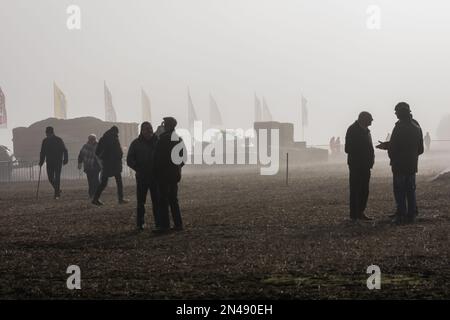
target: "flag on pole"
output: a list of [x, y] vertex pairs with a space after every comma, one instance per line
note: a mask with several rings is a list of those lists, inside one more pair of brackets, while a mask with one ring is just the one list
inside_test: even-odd
[[308, 126], [308, 116], [307, 103], [307, 99], [303, 97], [303, 94], [301, 97], [301, 104], [302, 122], [302, 126]]
[[256, 96], [256, 92], [254, 95], [254, 99], [255, 117], [255, 122], [259, 122], [262, 121], [262, 114], [261, 103], [260, 99]]
[[194, 127], [194, 122], [197, 121], [197, 117], [191, 97], [189, 87], [188, 89], [188, 123], [190, 131], [192, 131]]
[[116, 122], [117, 120], [115, 109], [114, 109], [112, 101], [112, 96], [110, 91], [106, 85], [106, 82], [104, 82], [104, 86], [105, 106], [105, 120], [111, 122]]
[[55, 82], [54, 83], [54, 117], [58, 119], [66, 119], [67, 117], [67, 104], [65, 96], [61, 89], [57, 86]]
[[7, 128], [7, 114], [6, 109], [5, 96], [1, 88], [0, 89], [0, 128]]
[[210, 125], [215, 126], [220, 126], [223, 124], [222, 119], [222, 117], [216, 101], [215, 100], [212, 96], [211, 94], [209, 95], [210, 101]]
[[151, 122], [151, 105], [150, 100], [144, 89], [141, 89], [141, 93], [142, 111], [142, 119], [143, 123], [145, 121]]
[[263, 96], [263, 121], [272, 121], [272, 115], [270, 111], [266, 102], [265, 98]]

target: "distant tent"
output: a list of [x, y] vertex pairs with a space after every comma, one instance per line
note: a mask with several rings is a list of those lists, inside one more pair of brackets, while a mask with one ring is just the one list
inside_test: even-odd
[[262, 115], [261, 102], [259, 98], [257, 96], [255, 92], [254, 96], [255, 120], [255, 122], [259, 122], [262, 121]]
[[67, 104], [65, 96], [61, 89], [57, 86], [55, 82], [53, 83], [54, 89], [54, 117], [58, 119], [66, 119], [67, 117]]
[[104, 86], [105, 106], [105, 121], [113, 122], [117, 122], [117, 118], [115, 110], [113, 106], [112, 100], [112, 96], [110, 91], [106, 85], [106, 82], [104, 82]]
[[194, 122], [198, 120], [191, 97], [189, 87], [188, 90], [188, 122], [189, 130], [192, 131], [194, 126]]
[[0, 89], [0, 128], [7, 128], [7, 113], [6, 109], [5, 96], [1, 88]]
[[223, 125], [222, 117], [216, 101], [215, 100], [210, 93], [209, 97], [210, 101], [210, 125], [213, 126], [219, 126]]
[[142, 119], [143, 123], [145, 121], [151, 122], [151, 105], [150, 100], [144, 89], [141, 89], [141, 93], [142, 111]]
[[263, 96], [263, 109], [262, 120], [265, 121], [272, 121], [272, 115], [270, 111], [266, 102], [265, 98]]

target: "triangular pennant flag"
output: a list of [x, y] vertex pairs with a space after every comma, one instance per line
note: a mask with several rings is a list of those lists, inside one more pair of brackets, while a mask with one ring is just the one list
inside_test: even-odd
[[222, 117], [216, 101], [215, 100], [212, 96], [211, 94], [209, 95], [210, 101], [210, 125], [215, 126], [220, 126], [223, 124], [222, 119]]
[[150, 100], [143, 88], [141, 91], [142, 113], [142, 119], [143, 123], [145, 121], [151, 122], [151, 105]]
[[5, 96], [1, 88], [0, 89], [0, 128], [7, 128], [7, 114], [6, 107]]
[[117, 118], [115, 110], [113, 106], [112, 100], [112, 96], [110, 91], [106, 85], [106, 82], [104, 82], [104, 86], [105, 106], [105, 120], [111, 122], [116, 122], [117, 120]]
[[198, 120], [197, 117], [195, 110], [190, 93], [189, 87], [188, 89], [188, 122], [189, 128], [192, 132], [194, 126], [194, 122]]
[[67, 117], [67, 104], [65, 96], [61, 89], [57, 86], [55, 82], [54, 83], [54, 117], [60, 119], [66, 119]]
[[254, 95], [254, 105], [255, 111], [254, 109], [255, 117], [255, 122], [259, 122], [262, 121], [262, 114], [261, 103], [260, 99], [256, 96], [256, 92]]
[[307, 103], [307, 99], [303, 97], [303, 95], [301, 96], [301, 100], [302, 122], [302, 126], [307, 126], [308, 124], [308, 114]]
[[272, 115], [267, 105], [265, 98], [263, 96], [263, 121], [272, 121]]

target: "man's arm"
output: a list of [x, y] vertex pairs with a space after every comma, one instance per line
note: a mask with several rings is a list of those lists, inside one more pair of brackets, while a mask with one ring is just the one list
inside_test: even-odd
[[[418, 154], [420, 155], [424, 153], [424, 143], [422, 130], [420, 128], [420, 136], [418, 150]], [[427, 139], [428, 141], [428, 138]]]
[[61, 142], [63, 151], [63, 165], [66, 165], [68, 162], [68, 151], [62, 139], [61, 138]]
[[354, 152], [354, 138], [351, 128], [350, 126], [347, 130], [345, 138], [345, 152], [348, 154], [350, 154]]
[[135, 171], [137, 171], [137, 167], [136, 152], [135, 141], [133, 141], [130, 146], [127, 155], [127, 163], [128, 167], [129, 167]]

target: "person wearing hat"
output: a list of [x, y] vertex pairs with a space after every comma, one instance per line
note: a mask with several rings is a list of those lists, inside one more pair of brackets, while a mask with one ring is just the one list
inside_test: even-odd
[[54, 198], [59, 199], [61, 193], [60, 186], [60, 179], [62, 168], [62, 166], [68, 164], [68, 152], [62, 139], [54, 134], [54, 129], [50, 126], [46, 128], [46, 138], [43, 140], [40, 153], [40, 158], [39, 165], [41, 168], [46, 161], [46, 167], [48, 179], [54, 190]]
[[100, 164], [98, 159], [95, 153], [97, 145], [97, 138], [95, 134], [91, 134], [88, 136], [88, 140], [86, 144], [84, 144], [78, 155], [78, 169], [80, 169], [81, 171], [82, 165], [87, 177], [88, 185], [88, 190], [89, 198], [92, 199], [97, 188], [99, 184], [99, 174], [101, 170]]
[[[176, 134], [175, 129], [177, 122], [175, 118], [171, 117], [165, 117], [163, 123], [164, 131], [160, 134], [158, 142], [156, 146], [155, 159], [155, 175], [158, 183], [159, 197], [159, 204], [160, 222], [159, 229], [156, 229], [155, 232], [165, 232], [169, 230], [170, 226], [169, 211], [169, 206], [172, 216], [174, 225], [173, 230], [180, 231], [183, 229], [183, 224], [178, 199], [178, 183], [181, 179], [181, 169], [183, 166], [187, 155], [184, 152], [185, 148], [183, 140]], [[174, 148], [180, 151], [173, 154]]]
[[395, 113], [398, 119], [392, 132], [391, 138], [389, 142], [380, 143], [377, 148], [388, 151], [388, 153], [393, 174], [393, 182], [394, 196], [396, 203], [397, 209], [394, 223], [400, 224], [405, 223], [412, 223], [417, 215], [417, 207], [415, 189], [416, 191], [416, 174], [418, 170], [418, 158], [424, 151], [424, 147], [422, 131], [417, 121], [413, 119], [409, 105], [405, 102], [400, 102], [395, 107]]
[[372, 168], [374, 164], [374, 150], [370, 130], [367, 128], [372, 124], [373, 118], [369, 112], [364, 111], [359, 114], [358, 118], [347, 130], [345, 138], [345, 151], [348, 155], [347, 161], [349, 169], [350, 201], [350, 220], [370, 220], [372, 219], [364, 214], [367, 204], [369, 192], [369, 185]]
[[95, 205], [100, 206], [104, 204], [99, 199], [107, 185], [109, 177], [114, 177], [116, 181], [118, 200], [119, 204], [124, 204], [130, 202], [124, 198], [123, 189], [123, 184], [121, 175], [122, 171], [122, 163], [123, 153], [119, 139], [119, 130], [117, 126], [113, 126], [108, 130], [106, 131], [99, 141], [96, 150], [96, 155], [101, 161], [101, 181], [94, 195], [92, 202]]

